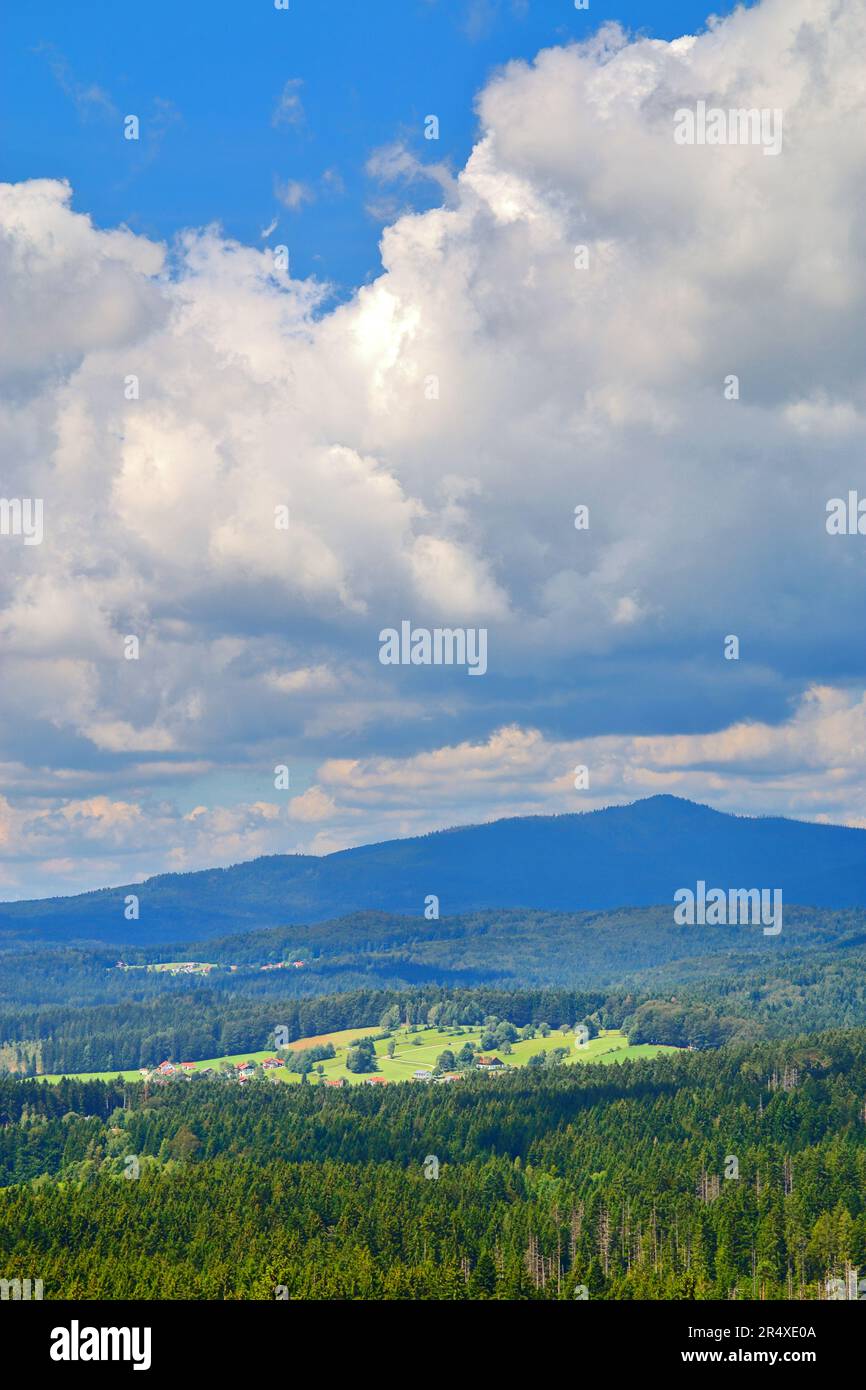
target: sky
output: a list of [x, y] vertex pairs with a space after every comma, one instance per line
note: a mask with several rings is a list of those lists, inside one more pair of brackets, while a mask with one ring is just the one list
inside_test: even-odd
[[[316, 852], [505, 815], [572, 812], [668, 791], [728, 810], [866, 825], [866, 662], [862, 534], [830, 534], [827, 504], [866, 486], [864, 471], [864, 215], [866, 5], [776, 0], [708, 18], [703, 7], [488, 0], [292, 0], [286, 12], [267, 4], [122, 7], [97, 2], [77, 10], [62, 4], [8, 7], [2, 22], [0, 218], [0, 498], [43, 505], [39, 543], [8, 522], [0, 534], [0, 896], [45, 896], [282, 852]], [[382, 664], [382, 633], [402, 624], [486, 633], [486, 667]], [[781, 143], [678, 143], [676, 112], [753, 107], [778, 122]]]
[[[405, 207], [430, 208], [442, 201], [437, 178], [385, 166], [377, 173], [367, 168], [374, 153], [402, 144], [423, 164], [462, 169], [478, 136], [475, 99], [493, 72], [513, 59], [532, 60], [540, 49], [585, 38], [612, 18], [630, 29], [669, 39], [703, 26], [708, 10], [690, 0], [576, 8], [572, 0], [292, 0], [288, 10], [276, 12], [271, 0], [209, 0], [204, 7], [152, 0], [146, 6], [46, 0], [38, 5], [6, 4], [0, 24], [4, 59], [0, 111], [4, 177], [12, 181], [41, 177], [67, 179], [74, 190], [73, 204], [103, 228], [123, 224], [152, 239], [170, 239], [185, 228], [219, 223], [227, 236], [255, 246], [276, 219], [272, 243], [289, 242], [292, 274], [326, 280], [338, 299], [375, 278], [381, 271], [378, 243], [383, 226]], [[124, 115], [137, 112], [143, 126], [137, 147], [118, 139]], [[440, 121], [438, 142], [424, 141], [424, 117], [434, 112]]]

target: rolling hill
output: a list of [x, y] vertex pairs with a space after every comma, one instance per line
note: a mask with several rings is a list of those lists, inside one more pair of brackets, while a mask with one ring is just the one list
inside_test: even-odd
[[[837, 908], [866, 906], [866, 831], [773, 818], [741, 818], [665, 794], [584, 814], [508, 819], [350, 849], [325, 856], [272, 855], [228, 868], [157, 876], [147, 881], [68, 897], [0, 904], [0, 940], [59, 942], [80, 939], [107, 943], [193, 941], [286, 924], [319, 922], [359, 911], [381, 911], [423, 917], [425, 897], [436, 894], [442, 916], [494, 908], [526, 908], [570, 912], [672, 903], [675, 891], [703, 879], [709, 886], [782, 888], [785, 903]], [[124, 899], [132, 892], [140, 899], [140, 920], [131, 923], [124, 918]]]

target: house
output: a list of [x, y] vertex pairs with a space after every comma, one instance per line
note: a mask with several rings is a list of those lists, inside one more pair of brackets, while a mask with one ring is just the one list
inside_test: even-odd
[[420, 1069], [413, 1072], [413, 1079], [427, 1081], [432, 1080], [432, 1071]]
[[263, 1068], [268, 1069], [283, 1067], [283, 1060], [278, 1057], [265, 1058], [262, 1064]]
[[364, 1078], [364, 1084], [381, 1085], [388, 1084], [387, 1078], [380, 1075], [369, 1075]]
[[304, 962], [300, 960], [292, 961], [293, 968], [303, 968]]
[[191, 1062], [182, 1062], [180, 1065], [182, 1070], [185, 1072], [190, 1072], [195, 1070], [195, 1064]]
[[331, 1087], [342, 1087], [346, 1085], [345, 1079], [341, 1077], [335, 1078], [326, 1078], [324, 1082], [325, 1085]]
[[479, 1055], [476, 1060], [476, 1068], [483, 1070], [499, 1069], [504, 1067], [504, 1063], [497, 1057], [491, 1057], [483, 1055]]
[[166, 1076], [174, 1073], [175, 1069], [174, 1065], [170, 1061], [165, 1060], [156, 1068], [158, 1075]]
[[450, 1073], [442, 1073], [437, 1079], [438, 1082], [443, 1083], [448, 1083], [460, 1079], [460, 1073], [456, 1072], [452, 1072]]

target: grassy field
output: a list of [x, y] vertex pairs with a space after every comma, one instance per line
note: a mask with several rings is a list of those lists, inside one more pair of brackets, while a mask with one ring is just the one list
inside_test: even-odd
[[[467, 1040], [478, 1046], [482, 1033], [481, 1028], [449, 1029], [444, 1030], [429, 1028], [410, 1034], [406, 1029], [393, 1033], [396, 1049], [393, 1057], [387, 1056], [387, 1040], [375, 1043], [380, 1075], [390, 1081], [408, 1080], [415, 1070], [433, 1070], [439, 1055], [447, 1048], [456, 1054]], [[560, 1047], [569, 1048], [568, 1062], [614, 1062], [644, 1056], [652, 1056], [669, 1049], [650, 1045], [629, 1046], [627, 1039], [620, 1031], [609, 1031], [590, 1041], [583, 1047], [576, 1047], [574, 1034], [554, 1031], [546, 1038], [539, 1037], [514, 1043], [510, 1055], [494, 1049], [484, 1055], [497, 1056], [507, 1066], [524, 1066], [533, 1055]], [[364, 1080], [363, 1076], [354, 1075], [345, 1069], [345, 1057], [339, 1054], [336, 1058], [323, 1064], [326, 1078], [342, 1076], [352, 1084]]]
[[[295, 1051], [301, 1051], [316, 1046], [321, 1046], [331, 1042], [336, 1049], [345, 1048], [349, 1042], [381, 1032], [380, 1028], [375, 1026], [343, 1030], [317, 1035], [294, 1041], [288, 1045], [289, 1049]], [[275, 1055], [273, 1052], [265, 1055]]]
[[[482, 1032], [481, 1028], [440, 1029], [420, 1026], [413, 1034], [404, 1028], [393, 1032], [392, 1039], [396, 1045], [393, 1057], [387, 1055], [388, 1039], [375, 1042], [380, 1077], [392, 1082], [411, 1079], [415, 1070], [433, 1070], [440, 1052], [448, 1048], [456, 1054], [467, 1041], [478, 1046]], [[549, 1035], [514, 1043], [510, 1055], [494, 1050], [485, 1055], [498, 1056], [508, 1067], [525, 1065], [531, 1056], [560, 1047], [569, 1048], [568, 1062], [596, 1062], [606, 1064], [651, 1057], [678, 1049], [654, 1044], [629, 1045], [626, 1036], [615, 1030], [604, 1032], [581, 1047], [576, 1047], [574, 1034], [556, 1030]], [[293, 1051], [333, 1042], [337, 1057], [321, 1063], [324, 1079], [342, 1078], [350, 1084], [361, 1084], [366, 1076], [347, 1072], [345, 1062], [348, 1045], [353, 1040], [380, 1032], [375, 1026], [330, 1033], [295, 1041], [290, 1046]], [[274, 1048], [197, 1061], [193, 1064], [196, 1071], [249, 1060], [260, 1062], [275, 1055]], [[119, 1075], [127, 1080], [140, 1080], [138, 1069], [115, 1072], [98, 1072], [78, 1076], [84, 1080], [109, 1080]], [[268, 1075], [270, 1079], [292, 1084], [300, 1084], [300, 1075], [275, 1067]], [[53, 1084], [61, 1078], [56, 1075], [47, 1075], [41, 1078]], [[309, 1078], [313, 1085], [319, 1080], [315, 1071]]]
[[217, 967], [215, 963], [205, 962], [175, 961], [151, 964], [144, 967], [148, 972], [157, 973], [175, 972], [184, 970], [189, 973], [206, 974]]

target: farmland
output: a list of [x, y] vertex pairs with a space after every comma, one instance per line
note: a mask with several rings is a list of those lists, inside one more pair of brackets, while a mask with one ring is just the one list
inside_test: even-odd
[[[415, 1071], [433, 1071], [440, 1053], [448, 1049], [456, 1054], [467, 1042], [478, 1048], [484, 1030], [480, 1027], [437, 1028], [419, 1026], [396, 1029], [386, 1038], [378, 1037], [374, 1044], [378, 1069], [374, 1074], [390, 1082], [411, 1080]], [[555, 1030], [544, 1036], [513, 1042], [510, 1055], [494, 1048], [484, 1055], [499, 1058], [507, 1068], [525, 1066], [531, 1057], [560, 1048], [568, 1048], [568, 1062], [605, 1064], [651, 1057], [678, 1049], [654, 1044], [631, 1045], [620, 1030], [604, 1031], [578, 1048], [574, 1032]], [[361, 1084], [369, 1074], [351, 1073], [346, 1066], [347, 1052], [352, 1041], [379, 1034], [381, 1030], [373, 1026], [322, 1034], [294, 1041], [287, 1050], [295, 1052], [332, 1043], [336, 1052], [336, 1057], [318, 1063], [308, 1079], [312, 1085], [325, 1080], [341, 1079], [350, 1084]], [[193, 1073], [230, 1067], [245, 1061], [261, 1062], [278, 1054], [274, 1048], [200, 1060], [193, 1064]], [[119, 1075], [126, 1081], [140, 1081], [138, 1069], [116, 1072], [98, 1072], [79, 1075], [80, 1080], [109, 1080]], [[291, 1084], [300, 1083], [300, 1075], [283, 1067], [266, 1073], [271, 1079]], [[53, 1084], [60, 1080], [59, 1075], [47, 1075], [41, 1078]], [[394, 1043], [393, 1056], [388, 1054], [389, 1041]], [[172, 1058], [177, 1064], [184, 1059]]]
[[[440, 1054], [447, 1049], [455, 1053], [467, 1042], [479, 1047], [483, 1029], [467, 1027], [456, 1029], [419, 1028], [414, 1032], [404, 1029], [393, 1032], [392, 1039], [396, 1046], [392, 1057], [387, 1055], [388, 1039], [375, 1042], [379, 1074], [390, 1082], [410, 1079], [416, 1070], [433, 1070]], [[499, 1058], [507, 1067], [524, 1066], [533, 1055], [564, 1047], [569, 1048], [569, 1062], [611, 1062], [656, 1055], [673, 1049], [650, 1045], [629, 1046], [627, 1038], [619, 1031], [604, 1032], [578, 1049], [573, 1032], [552, 1031], [547, 1037], [539, 1036], [512, 1044], [512, 1052], [507, 1055], [498, 1049], [491, 1049], [483, 1055]], [[341, 1077], [351, 1083], [363, 1082], [364, 1076], [351, 1074], [345, 1067], [345, 1054], [339, 1051], [337, 1057], [322, 1064], [326, 1079]]]

